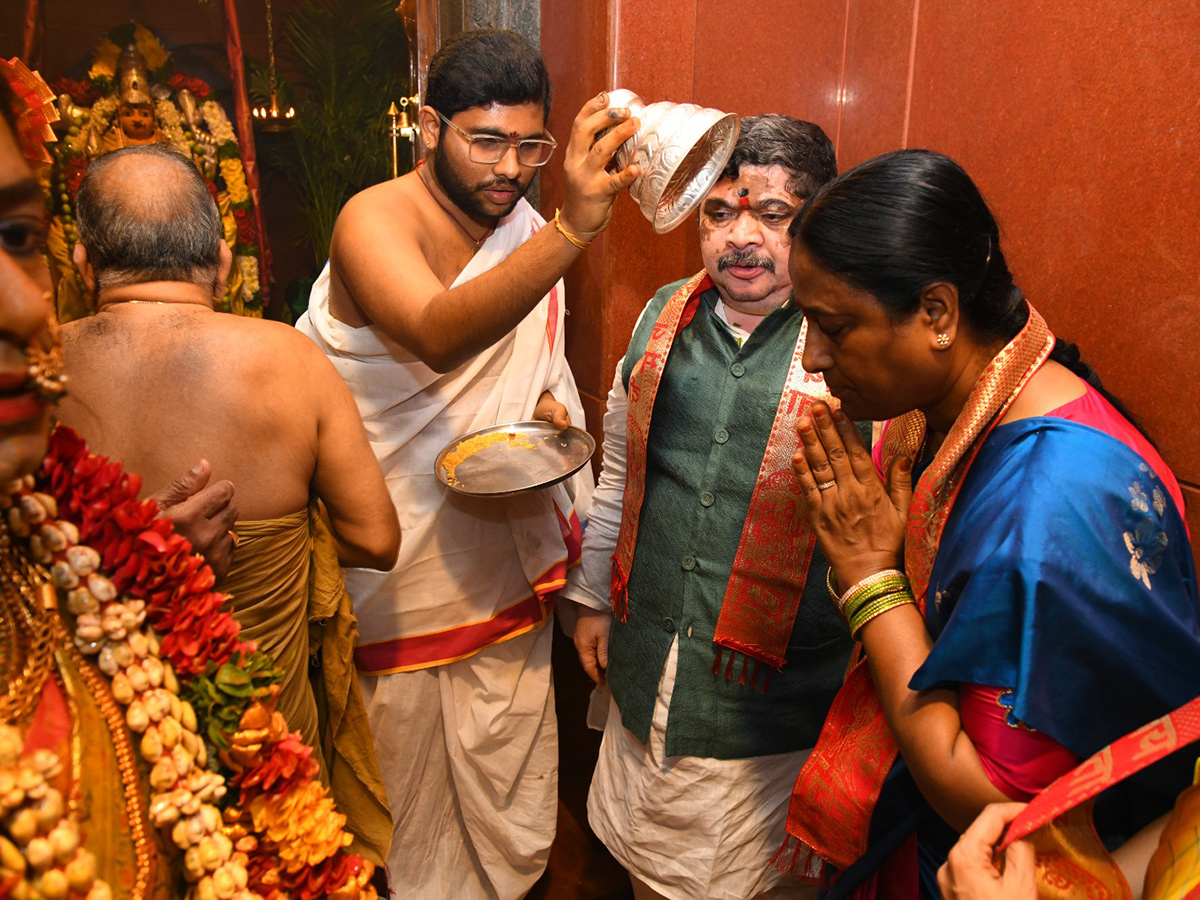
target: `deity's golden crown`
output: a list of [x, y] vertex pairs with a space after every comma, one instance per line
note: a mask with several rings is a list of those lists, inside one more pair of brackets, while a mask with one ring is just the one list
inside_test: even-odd
[[149, 91], [149, 76], [144, 58], [135, 45], [131, 43], [122, 52], [118, 62], [118, 75], [120, 91], [119, 98], [122, 105], [148, 105], [153, 102]]

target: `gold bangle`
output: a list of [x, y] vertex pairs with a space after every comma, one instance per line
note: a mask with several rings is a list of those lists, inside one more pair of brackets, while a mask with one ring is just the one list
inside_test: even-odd
[[561, 234], [572, 244], [581, 250], [587, 248], [593, 240], [583, 241], [574, 234], [566, 229], [561, 222], [560, 217], [561, 210], [556, 208], [553, 224], [557, 231]]
[[876, 617], [886, 612], [904, 605], [915, 604], [915, 599], [911, 591], [903, 591], [898, 593], [878, 598], [859, 608], [849, 623], [851, 634], [856, 640], [863, 626]]
[[840, 603], [841, 595], [837, 589], [836, 580], [831, 566], [827, 568], [826, 585], [830, 595], [836, 606], [840, 609]]

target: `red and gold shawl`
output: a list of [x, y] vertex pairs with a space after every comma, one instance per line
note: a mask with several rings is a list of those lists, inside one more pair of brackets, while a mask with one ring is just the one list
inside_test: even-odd
[[[866, 852], [873, 809], [899, 751], [885, 718], [866, 659], [859, 659], [851, 668], [825, 722], [818, 743], [799, 774], [790, 805], [787, 832], [828, 862], [843, 870]], [[1051, 353], [1055, 340], [1043, 318], [1030, 305], [1028, 321], [1020, 333], [997, 354], [985, 368], [935, 458], [918, 481], [908, 513], [905, 542], [905, 567], [919, 609], [924, 613], [926, 592], [942, 533], [967, 472], [988, 435]], [[916, 457], [925, 438], [925, 415], [915, 410], [892, 421], [883, 437], [882, 460], [884, 473], [899, 456]]]

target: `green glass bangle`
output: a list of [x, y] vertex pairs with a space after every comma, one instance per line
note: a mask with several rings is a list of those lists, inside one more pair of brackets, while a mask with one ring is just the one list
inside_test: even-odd
[[852, 589], [844, 596], [841, 608], [842, 616], [849, 620], [857, 609], [874, 599], [899, 592], [910, 590], [910, 585], [906, 577], [902, 575], [890, 574], [886, 576], [876, 579], [870, 584]]
[[864, 578], [852, 585], [842, 593], [838, 600], [839, 606], [843, 607], [853, 594], [860, 590], [870, 587], [879, 582], [889, 578], [899, 577], [904, 578], [904, 573], [897, 569], [883, 569]]
[[849, 621], [851, 634], [856, 640], [863, 626], [876, 617], [886, 612], [904, 605], [915, 605], [915, 598], [910, 590], [893, 594], [879, 598], [861, 607]]
[[850, 600], [842, 611], [843, 618], [848, 624], [856, 616], [859, 611], [868, 605], [880, 599], [909, 591], [910, 589], [907, 583], [897, 582], [895, 583], [878, 585], [867, 591], [861, 592]]

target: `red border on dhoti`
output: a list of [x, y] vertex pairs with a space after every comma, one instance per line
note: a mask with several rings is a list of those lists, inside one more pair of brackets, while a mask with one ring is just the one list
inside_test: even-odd
[[582, 528], [574, 510], [567, 519], [555, 506], [555, 512], [567, 551], [566, 556], [534, 580], [532, 595], [502, 610], [490, 619], [434, 632], [397, 638], [357, 646], [354, 655], [356, 668], [364, 675], [381, 675], [416, 670], [449, 663], [469, 656], [486, 647], [514, 638], [539, 626], [545, 621], [555, 601], [547, 596], [565, 586], [568, 568], [579, 561], [582, 542]]

